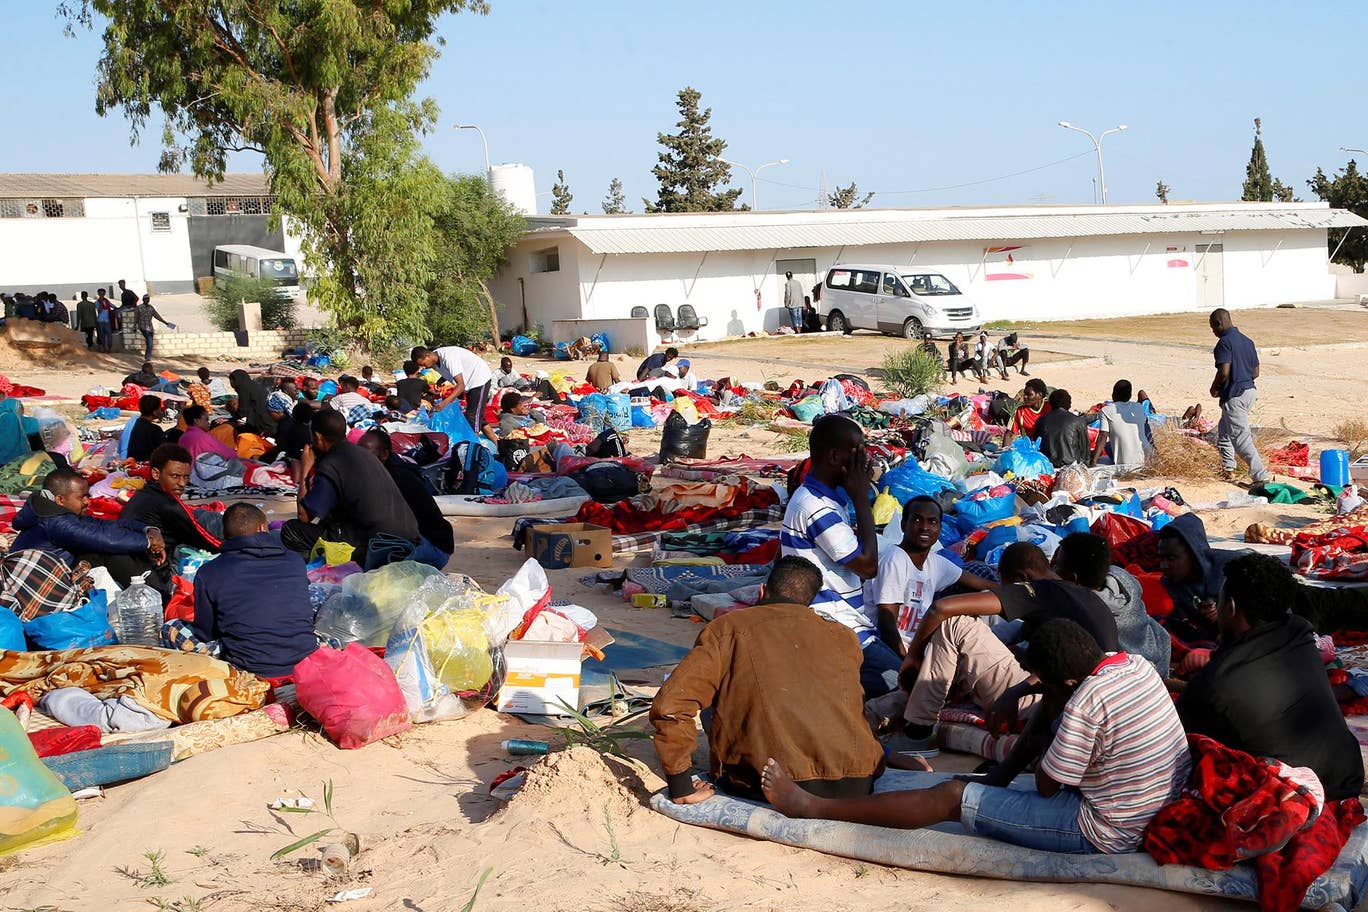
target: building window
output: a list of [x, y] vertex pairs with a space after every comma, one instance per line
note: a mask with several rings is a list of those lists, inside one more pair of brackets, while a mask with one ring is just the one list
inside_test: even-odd
[[77, 218], [84, 217], [84, 201], [80, 199], [0, 199], [0, 218]]
[[203, 197], [189, 198], [187, 202], [189, 214], [193, 216], [217, 216], [247, 214], [251, 215], [270, 214], [276, 202], [275, 196], [250, 196], [246, 197]]
[[151, 230], [154, 232], [171, 232], [171, 222], [170, 213], [165, 211], [154, 211], [150, 213], [151, 223]]
[[548, 272], [555, 272], [560, 270], [559, 254], [558, 247], [551, 247], [536, 251], [532, 255], [532, 271], [541, 273]]

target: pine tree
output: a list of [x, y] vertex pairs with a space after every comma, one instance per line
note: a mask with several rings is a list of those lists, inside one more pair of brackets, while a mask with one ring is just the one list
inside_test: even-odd
[[665, 148], [658, 155], [659, 163], [652, 170], [660, 185], [656, 202], [644, 200], [647, 212], [679, 212], [724, 211], [736, 209], [736, 201], [743, 191], [739, 188], [720, 190], [731, 182], [731, 168], [720, 158], [726, 147], [725, 141], [712, 135], [710, 124], [711, 108], [699, 109], [700, 93], [689, 86], [678, 92], [677, 105], [681, 116], [676, 134], [658, 133], [658, 142]]
[[1157, 181], [1155, 192], [1157, 199], [1164, 204], [1168, 203], [1168, 196], [1171, 191], [1171, 187], [1161, 180]]
[[1273, 183], [1261, 134], [1261, 118], [1254, 118], [1255, 136], [1250, 158], [1247, 168], [1247, 175], [1243, 186], [1242, 201], [1271, 201]]
[[[1345, 167], [1329, 178], [1319, 166], [1314, 177], [1306, 182], [1318, 199], [1328, 202], [1332, 208], [1349, 210], [1362, 217], [1368, 217], [1368, 176], [1359, 171], [1355, 160], [1350, 159]], [[1328, 247], [1335, 255], [1333, 261], [1349, 265], [1358, 273], [1364, 272], [1368, 259], [1368, 236], [1364, 231], [1351, 228], [1333, 228], [1328, 230]]]
[[1294, 190], [1292, 186], [1285, 184], [1279, 179], [1274, 179], [1271, 190], [1271, 194], [1272, 200], [1280, 202], [1298, 202], [1301, 201], [1294, 196]]
[[856, 182], [844, 187], [838, 186], [833, 193], [824, 194], [826, 207], [838, 209], [856, 209], [863, 208], [868, 205], [874, 196], [873, 192], [866, 193], [861, 198]]
[[607, 195], [602, 204], [604, 214], [622, 214], [627, 212], [622, 182], [619, 178], [613, 177], [610, 182]]
[[566, 182], [563, 170], [557, 170], [557, 182], [553, 184], [552, 193], [553, 201], [549, 214], [558, 215], [569, 214], [573, 196]]

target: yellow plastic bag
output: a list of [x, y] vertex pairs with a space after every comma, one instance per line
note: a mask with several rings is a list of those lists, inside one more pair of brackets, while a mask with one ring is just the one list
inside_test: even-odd
[[322, 556], [327, 566], [337, 566], [351, 561], [355, 550], [354, 546], [348, 543], [327, 541], [320, 538], [310, 554], [310, 563]]
[[434, 672], [441, 681], [455, 693], [478, 691], [490, 681], [494, 671], [488, 635], [485, 629], [483, 612], [476, 608], [455, 610], [438, 610], [431, 613], [419, 624], [419, 630]]
[[687, 396], [681, 395], [675, 398], [673, 402], [673, 407], [686, 421], [691, 426], [697, 423], [700, 419], [696, 406], [693, 400]]
[[884, 491], [878, 495], [872, 505], [874, 520], [876, 525], [884, 525], [891, 521], [901, 510], [901, 506], [896, 498], [888, 492]]
[[76, 834], [77, 806], [71, 794], [56, 776], [39, 759], [29, 739], [13, 713], [5, 708], [0, 708], [0, 856], [71, 837]]

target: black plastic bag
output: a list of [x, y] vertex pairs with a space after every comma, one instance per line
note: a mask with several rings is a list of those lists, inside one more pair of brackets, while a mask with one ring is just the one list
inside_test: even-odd
[[620, 463], [614, 462], [599, 462], [570, 473], [566, 476], [579, 485], [596, 501], [603, 503], [614, 503], [634, 496], [640, 492], [639, 475]]
[[680, 458], [706, 458], [707, 443], [711, 428], [711, 421], [705, 417], [691, 427], [679, 412], [673, 410], [665, 421], [659, 454], [660, 463], [665, 463]]

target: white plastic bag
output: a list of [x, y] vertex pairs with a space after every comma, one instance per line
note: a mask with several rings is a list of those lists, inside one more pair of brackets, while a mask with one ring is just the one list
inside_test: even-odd
[[468, 709], [439, 678], [432, 667], [427, 648], [420, 631], [421, 625], [428, 613], [427, 606], [416, 602], [407, 607], [397, 620], [386, 644], [385, 661], [394, 673], [402, 694], [412, 722], [419, 723], [462, 718], [468, 714]]
[[543, 567], [533, 559], [528, 559], [516, 573], [499, 587], [495, 595], [506, 596], [506, 602], [486, 616], [491, 635], [497, 645], [502, 645], [513, 631], [521, 624], [528, 611], [543, 601], [549, 601], [551, 587]]

